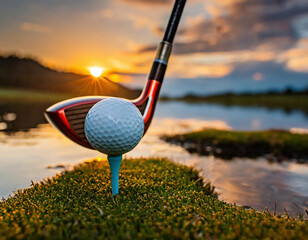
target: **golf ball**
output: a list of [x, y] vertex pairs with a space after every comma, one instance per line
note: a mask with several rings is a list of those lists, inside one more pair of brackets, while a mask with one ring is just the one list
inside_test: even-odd
[[130, 151], [138, 144], [142, 137], [144, 132], [144, 124], [142, 116], [140, 112], [136, 106], [130, 102], [126, 100], [118, 98], [107, 98], [96, 103], [89, 111], [85, 120], [85, 128], [84, 128], [87, 139], [93, 148], [105, 154], [112, 156], [120, 155]]

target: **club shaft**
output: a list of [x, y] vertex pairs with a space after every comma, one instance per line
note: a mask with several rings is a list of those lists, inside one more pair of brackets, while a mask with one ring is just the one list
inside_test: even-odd
[[166, 42], [173, 43], [174, 38], [179, 24], [186, 1], [187, 0], [176, 0], [173, 8], [169, 22], [167, 26], [163, 40], [164, 41]]
[[158, 48], [156, 56], [152, 66], [151, 71], [149, 75], [149, 80], [155, 80], [161, 83], [162, 83], [165, 75], [165, 71], [166, 71], [169, 58], [171, 54], [172, 48], [172, 44], [178, 27], [186, 1], [187, 0], [176, 0], [167, 26], [163, 40], [160, 44]]

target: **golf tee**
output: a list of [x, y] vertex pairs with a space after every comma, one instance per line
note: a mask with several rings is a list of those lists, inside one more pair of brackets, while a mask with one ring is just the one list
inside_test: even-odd
[[111, 177], [112, 191], [112, 195], [120, 194], [119, 193], [119, 172], [122, 159], [122, 155], [117, 155], [119, 156], [107, 156], [107, 160], [108, 159], [111, 171]]

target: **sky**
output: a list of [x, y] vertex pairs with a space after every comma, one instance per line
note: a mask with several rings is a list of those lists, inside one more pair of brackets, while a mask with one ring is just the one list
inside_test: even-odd
[[[167, 72], [170, 88], [177, 78], [197, 88], [211, 86], [215, 89], [222, 89], [226, 82], [227, 90], [238, 89], [231, 83], [242, 71], [248, 73], [244, 76], [247, 87], [252, 86], [271, 87], [292, 85], [300, 87], [308, 84], [308, 0], [188, 0], [174, 45], [174, 49]], [[39, 60], [47, 66], [61, 70], [88, 73], [88, 66], [102, 66], [111, 79], [135, 86], [142, 84], [151, 67], [157, 45], [161, 39], [174, 1], [166, 0], [46, 0], [0, 0], [0, 55], [16, 54], [22, 56], [29, 56]], [[282, 79], [286, 72], [290, 79]], [[241, 82], [237, 84], [239, 90], [243, 86]], [[273, 65], [272, 72], [267, 67]]]

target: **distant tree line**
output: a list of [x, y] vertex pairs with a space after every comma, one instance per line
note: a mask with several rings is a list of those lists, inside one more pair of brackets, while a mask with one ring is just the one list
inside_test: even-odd
[[190, 100], [197, 99], [199, 100], [204, 99], [208, 99], [220, 97], [224, 97], [243, 96], [263, 96], [292, 95], [308, 95], [308, 86], [305, 88], [301, 90], [296, 89], [291, 86], [287, 86], [284, 90], [278, 90], [272, 89], [262, 92], [240, 92], [242, 93], [226, 92], [221, 94], [207, 95], [201, 95], [193, 93], [189, 93], [181, 97], [173, 97], [163, 96], [159, 99], [162, 100], [182, 100], [188, 99]]

